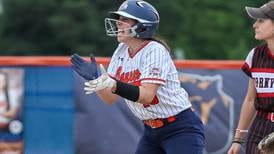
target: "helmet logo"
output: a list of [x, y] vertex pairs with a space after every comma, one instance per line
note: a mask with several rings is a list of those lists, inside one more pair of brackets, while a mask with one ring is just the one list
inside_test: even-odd
[[149, 7], [151, 11], [153, 11], [157, 16], [159, 19], [159, 16], [156, 9], [151, 5], [148, 3], [144, 1], [138, 1], [136, 2], [138, 6], [143, 7], [141, 8]]
[[147, 4], [147, 3], [143, 1], [138, 1], [137, 4], [142, 7], [144, 7], [143, 3], [144, 4], [148, 5]]
[[126, 0], [119, 8], [118, 10], [123, 10], [127, 9], [128, 5], [128, 2]]

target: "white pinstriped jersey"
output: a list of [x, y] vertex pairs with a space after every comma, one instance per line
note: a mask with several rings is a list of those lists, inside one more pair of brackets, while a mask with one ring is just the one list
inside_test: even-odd
[[178, 78], [178, 73], [169, 53], [164, 46], [159, 43], [155, 41], [150, 41], [145, 44], [135, 55], [130, 55], [128, 51], [129, 50], [127, 45], [123, 43], [119, 44], [112, 57], [108, 69], [108, 74], [113, 77], [121, 81], [129, 83], [136, 85], [140, 85], [143, 83], [155, 83], [161, 85], [157, 91], [156, 95], [150, 105], [145, 105], [125, 99], [128, 106], [135, 116], [142, 120], [161, 118], [166, 118], [175, 115], [184, 110], [191, 107], [191, 103], [189, 101], [187, 92], [180, 86], [180, 82]]

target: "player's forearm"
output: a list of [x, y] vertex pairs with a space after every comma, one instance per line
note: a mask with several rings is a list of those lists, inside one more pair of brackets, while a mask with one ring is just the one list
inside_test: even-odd
[[120, 96], [126, 99], [131, 101], [136, 102], [143, 104], [150, 104], [155, 96], [158, 88], [160, 86], [157, 84], [148, 84], [150, 83], [143, 84], [140, 86], [138, 86], [130, 84], [117, 80], [116, 81], [112, 88], [111, 89], [112, 93]]
[[96, 92], [97, 96], [99, 96], [101, 99], [102, 100], [106, 103], [108, 104], [112, 104], [117, 101], [118, 97], [117, 95], [113, 94], [109, 88], [107, 88]]
[[[247, 100], [245, 101], [244, 102], [242, 106], [239, 122], [237, 128], [241, 130], [248, 130], [249, 127], [251, 123], [252, 122], [255, 115], [256, 110], [255, 109], [254, 105], [254, 101]], [[241, 138], [245, 136], [247, 134], [245, 133], [241, 133], [243, 132], [236, 131], [235, 136], [235, 138]]]
[[[254, 85], [254, 80], [252, 79], [250, 79], [248, 89], [247, 94], [245, 98], [244, 102], [241, 109], [240, 119], [239, 120], [238, 126], [237, 128], [241, 130], [247, 130], [252, 122], [255, 115], [256, 111], [254, 104], [256, 97], [256, 89]], [[238, 131], [236, 131], [235, 137], [242, 137], [246, 134]]]

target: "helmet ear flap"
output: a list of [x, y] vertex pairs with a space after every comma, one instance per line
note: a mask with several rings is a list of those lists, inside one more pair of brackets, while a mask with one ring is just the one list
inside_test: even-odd
[[138, 34], [141, 34], [146, 31], [147, 27], [145, 27], [142, 23], [138, 23], [131, 28], [133, 34], [136, 34], [134, 35], [137, 39], [138, 38], [141, 36]]
[[141, 23], [137, 23], [136, 25], [137, 27], [136, 32], [141, 33], [145, 31], [146, 31], [147, 28]]

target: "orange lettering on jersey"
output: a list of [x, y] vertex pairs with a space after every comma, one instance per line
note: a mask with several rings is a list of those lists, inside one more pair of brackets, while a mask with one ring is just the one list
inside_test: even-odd
[[141, 75], [140, 71], [138, 69], [128, 72], [122, 72], [122, 66], [119, 66], [116, 72], [116, 73], [115, 77], [121, 81], [128, 83], [132, 83], [134, 85], [140, 86], [140, 80], [139, 80]]
[[116, 76], [115, 74], [116, 78], [120, 80], [121, 78], [121, 74], [122, 68], [123, 67], [119, 66], [116, 72]]
[[155, 96], [150, 104], [143, 104], [144, 108], [146, 108], [150, 106], [151, 105], [155, 105], [159, 103], [158, 97], [155, 95]]
[[136, 86], [141, 86], [141, 81], [139, 80], [137, 81], [135, 81], [130, 84], [132, 84]]

